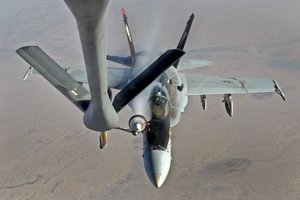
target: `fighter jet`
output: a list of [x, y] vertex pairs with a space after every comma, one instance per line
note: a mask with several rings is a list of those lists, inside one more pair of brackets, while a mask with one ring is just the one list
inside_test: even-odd
[[[23, 79], [27, 79], [29, 75], [35, 71], [40, 74], [46, 79], [84, 113], [83, 121], [86, 127], [92, 130], [100, 132], [100, 148], [104, 148], [107, 144], [108, 131], [114, 129], [128, 132], [134, 135], [143, 135], [143, 156], [145, 171], [153, 185], [158, 188], [162, 186], [168, 175], [171, 164], [171, 128], [179, 123], [181, 114], [188, 102], [188, 96], [193, 95], [200, 96], [202, 107], [207, 108], [207, 95], [220, 94], [224, 96], [224, 105], [229, 116], [233, 116], [233, 101], [232, 94], [245, 93], [276, 92], [286, 101], [284, 94], [275, 80], [246, 78], [220, 78], [186, 73], [185, 69], [210, 65], [208, 61], [195, 62], [189, 65], [181, 63], [180, 58], [185, 54], [183, 50], [194, 19], [194, 14], [191, 15], [176, 48], [168, 50], [154, 60], [155, 56], [143, 51], [136, 52], [125, 11], [122, 9], [125, 31], [129, 46], [130, 56], [124, 57], [113, 55], [106, 55], [105, 40], [105, 16], [108, 0], [64, 0], [74, 15], [77, 22], [85, 63], [85, 68], [62, 67], [37, 46], [29, 46], [21, 47], [16, 51], [30, 66]], [[127, 105], [131, 106], [133, 114], [128, 123], [128, 127], [124, 127], [119, 123], [118, 112]], [[107, 60], [125, 65], [121, 68], [107, 67]], [[111, 89], [120, 91], [113, 97]], [[84, 87], [84, 83], [88, 84], [89, 91]]]

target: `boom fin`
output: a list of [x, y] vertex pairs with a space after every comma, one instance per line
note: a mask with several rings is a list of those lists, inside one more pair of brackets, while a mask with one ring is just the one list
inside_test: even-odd
[[43, 51], [37, 46], [24, 46], [15, 51], [18, 54], [46, 79], [57, 89], [74, 104], [81, 110], [85, 112], [89, 104], [91, 97], [90, 93], [81, 85], [58, 64]]
[[177, 49], [172, 49], [167, 51], [163, 54], [156, 60], [147, 68], [133, 80], [118, 93], [115, 97], [113, 101], [113, 107], [115, 108], [116, 112], [118, 112], [124, 107], [134, 98], [141, 92], [174, 63], [181, 57], [183, 56], [185, 52], [181, 50]]

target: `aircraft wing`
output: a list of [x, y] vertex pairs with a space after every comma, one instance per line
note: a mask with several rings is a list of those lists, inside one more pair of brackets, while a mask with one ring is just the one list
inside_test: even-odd
[[[122, 90], [125, 84], [126, 85], [131, 73], [131, 69], [129, 68], [107, 68], [108, 78], [108, 88], [112, 88]], [[86, 70], [85, 68], [73, 67], [66, 67], [65, 66], [64, 71], [71, 75], [78, 83], [88, 83], [87, 75]], [[35, 70], [32, 66], [30, 66], [23, 77], [23, 80], [27, 80], [30, 75], [33, 74], [39, 74], [39, 72]]]
[[208, 66], [212, 64], [212, 61], [207, 60], [195, 59], [186, 59], [183, 57], [180, 62], [177, 69], [178, 69], [178, 71], [186, 70], [191, 69], [199, 68]]
[[[128, 82], [128, 80], [131, 74], [131, 68], [115, 68], [109, 67], [107, 68], [108, 78], [108, 88], [112, 88], [121, 90]], [[71, 68], [66, 69], [66, 72], [72, 76], [75, 80], [81, 83], [88, 83], [86, 69], [84, 68], [75, 68], [71, 67]]]
[[252, 78], [225, 78], [205, 76], [194, 75], [190, 74], [185, 74], [186, 79], [188, 88], [187, 89], [187, 95], [203, 95], [224, 94], [228, 94], [257, 93], [272, 92], [276, 92], [281, 95], [285, 101], [285, 97], [278, 84], [275, 80], [266, 79]]
[[89, 104], [91, 97], [90, 93], [70, 75], [59, 65], [37, 46], [24, 46], [26, 47], [19, 48], [16, 52], [37, 71], [45, 78], [55, 87], [66, 97], [81, 110], [84, 111], [86, 110]]

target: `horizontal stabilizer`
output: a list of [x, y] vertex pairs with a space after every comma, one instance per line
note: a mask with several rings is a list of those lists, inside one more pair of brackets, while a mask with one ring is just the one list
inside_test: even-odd
[[133, 66], [131, 57], [130, 56], [128, 57], [117, 56], [111, 55], [107, 55], [106, 58], [107, 60], [123, 65], [132, 67]]
[[110, 88], [119, 89], [119, 90], [123, 89], [124, 86], [128, 83], [128, 79], [131, 77], [131, 73], [132, 69], [126, 68], [117, 68], [109, 67], [107, 68], [108, 76], [108, 87]]
[[139, 51], [135, 53], [135, 57], [137, 58], [134, 58], [135, 60], [133, 64], [132, 60], [132, 56], [127, 56], [123, 57], [125, 56], [111, 55], [107, 55], [106, 58], [107, 60], [123, 65], [130, 67], [133, 67], [135, 63], [138, 56], [141, 57], [149, 57], [150, 54], [145, 51]]
[[19, 49], [15, 51], [27, 62], [37, 71], [45, 78], [55, 87], [66, 97], [80, 109], [84, 112], [87, 108], [89, 104], [91, 97], [90, 93], [82, 86], [70, 75], [59, 65], [37, 46], [26, 46]]
[[117, 112], [118, 112], [124, 107], [134, 98], [141, 92], [157, 78], [167, 69], [174, 63], [182, 56], [184, 55], [184, 51], [176, 49], [172, 49], [167, 51], [162, 55], [146, 69], [118, 93], [115, 97], [114, 102], [113, 100], [113, 105], [116, 111]]

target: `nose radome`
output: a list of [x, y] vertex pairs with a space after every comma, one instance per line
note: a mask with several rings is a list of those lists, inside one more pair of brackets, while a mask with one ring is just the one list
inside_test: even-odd
[[164, 182], [166, 178], [167, 177], [163, 177], [163, 176], [159, 174], [155, 174], [154, 180], [155, 184], [156, 187], [159, 188], [161, 187]]
[[146, 171], [149, 178], [155, 187], [160, 188], [165, 181], [169, 172], [171, 161], [171, 157], [169, 152], [162, 150], [151, 150], [144, 153], [144, 162]]

